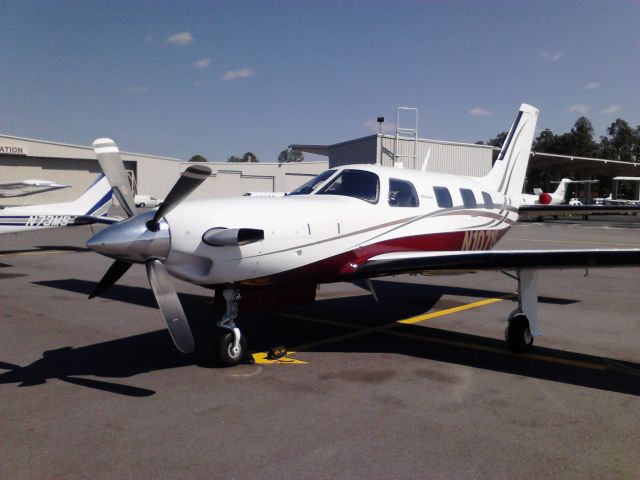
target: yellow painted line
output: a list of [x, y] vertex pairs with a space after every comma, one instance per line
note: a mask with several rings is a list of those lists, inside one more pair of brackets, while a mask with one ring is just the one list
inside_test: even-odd
[[254, 360], [256, 364], [266, 365], [281, 364], [306, 364], [309, 363], [295, 358], [295, 352], [287, 352], [287, 355], [276, 360], [271, 360], [267, 358], [267, 352], [258, 352], [253, 354], [252, 355]]
[[412, 324], [446, 315], [479, 307], [501, 301], [506, 299], [515, 297], [517, 294], [510, 294], [505, 296], [496, 298], [491, 298], [468, 304], [434, 312], [430, 312], [405, 319], [396, 321], [397, 323]]
[[607, 371], [609, 367], [601, 364], [537, 354], [516, 354], [505, 348], [500, 348], [477, 344], [418, 335], [394, 330], [399, 324], [411, 324], [457, 312], [479, 307], [507, 299], [515, 297], [515, 293], [496, 298], [492, 298], [436, 312], [427, 313], [392, 323], [370, 328], [348, 323], [294, 314], [279, 314], [279, 316], [315, 323], [352, 329], [357, 331], [294, 347], [296, 351], [307, 351], [318, 347], [343, 341], [374, 333], [382, 333], [388, 335], [455, 347], [468, 349], [502, 355], [509, 357], [525, 358], [548, 363], [571, 366], [601, 371]]
[[591, 245], [603, 247], [604, 246], [624, 247], [633, 248], [640, 248], [640, 244], [626, 243], [599, 242], [577, 241], [556, 240], [544, 239], [535, 239], [512, 237], [510, 237], [504, 240], [511, 240], [544, 243], [571, 244]]

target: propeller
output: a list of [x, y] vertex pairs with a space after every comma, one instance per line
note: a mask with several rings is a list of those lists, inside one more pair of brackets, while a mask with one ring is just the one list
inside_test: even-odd
[[177, 206], [211, 174], [211, 169], [205, 166], [193, 165], [185, 170], [155, 213], [147, 212], [137, 215], [125, 170], [116, 144], [111, 139], [99, 139], [94, 142], [94, 150], [105, 175], [109, 181], [115, 195], [130, 218], [110, 226], [94, 235], [87, 243], [88, 247], [97, 252], [116, 259], [88, 297], [91, 298], [102, 293], [117, 282], [133, 263], [145, 263], [148, 279], [175, 345], [183, 354], [194, 351], [195, 343], [187, 319], [169, 273], [162, 262], [168, 257], [170, 246], [170, 234], [168, 224], [162, 219]]
[[175, 288], [165, 267], [158, 259], [150, 260], [145, 263], [149, 281], [160, 309], [165, 319], [169, 331], [176, 347], [183, 353], [189, 353], [193, 351], [195, 344], [190, 328]]
[[125, 168], [120, 156], [119, 150], [114, 141], [108, 138], [101, 138], [94, 141], [93, 145], [96, 156], [103, 172], [107, 178], [117, 199], [129, 218], [135, 216], [136, 211], [133, 194]]
[[159, 220], [171, 211], [205, 180], [210, 176], [212, 170], [208, 167], [199, 165], [194, 165], [189, 167], [183, 172], [178, 180], [156, 212], [152, 220], [147, 223], [147, 227], [152, 231], [157, 231]]
[[107, 290], [119, 280], [124, 274], [131, 267], [132, 263], [116, 260], [110, 267], [102, 278], [90, 294], [88, 298], [91, 299], [101, 294]]

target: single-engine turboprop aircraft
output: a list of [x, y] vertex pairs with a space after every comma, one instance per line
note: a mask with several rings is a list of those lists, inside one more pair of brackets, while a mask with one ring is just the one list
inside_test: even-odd
[[108, 210], [110, 201], [112, 197], [112, 191], [108, 181], [104, 175], [99, 175], [96, 179], [79, 198], [71, 202], [9, 207], [0, 208], [0, 234], [33, 231], [84, 224], [110, 222], [102, 217]]
[[317, 284], [415, 272], [497, 270], [515, 270], [518, 282], [518, 307], [510, 314], [506, 338], [513, 351], [524, 351], [532, 347], [533, 337], [540, 335], [537, 311], [536, 270], [550, 268], [640, 265], [640, 249], [614, 250], [524, 251], [494, 251], [490, 250], [516, 221], [519, 207], [512, 199], [521, 194], [538, 114], [537, 108], [522, 104], [493, 169], [484, 177], [476, 178], [369, 165], [352, 165], [329, 169], [283, 198], [246, 197], [183, 201], [212, 172], [205, 166], [195, 165], [186, 169], [157, 211], [136, 214], [123, 167], [116, 144], [108, 138], [94, 141], [94, 150], [118, 198], [130, 218], [106, 228], [89, 239], [86, 246], [115, 260], [89, 297], [99, 295], [116, 282], [134, 263], [145, 264], [150, 284], [174, 341], [180, 352], [192, 352], [196, 344], [170, 276], [223, 292], [227, 310], [217, 324], [223, 331], [217, 347], [224, 365], [237, 365], [249, 352], [236, 322], [240, 294], [264, 291], [264, 299], [284, 290], [289, 297], [314, 299]]

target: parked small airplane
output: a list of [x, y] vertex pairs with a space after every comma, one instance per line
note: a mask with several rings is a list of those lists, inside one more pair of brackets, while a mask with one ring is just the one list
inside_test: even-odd
[[0, 234], [39, 230], [85, 224], [110, 222], [117, 219], [106, 219], [102, 216], [107, 212], [112, 195], [112, 191], [107, 179], [104, 175], [99, 175], [89, 188], [77, 199], [70, 202], [45, 204], [25, 206], [7, 207], [0, 209]]
[[224, 333], [218, 338], [218, 351], [224, 365], [235, 365], [249, 354], [246, 342], [235, 322], [241, 293], [246, 298], [262, 293], [261, 300], [314, 300], [317, 284], [417, 272], [440, 272], [490, 270], [516, 272], [518, 284], [518, 306], [509, 316], [506, 338], [513, 351], [527, 351], [540, 333], [537, 309], [536, 276], [538, 269], [551, 268], [640, 265], [640, 249], [610, 250], [494, 251], [490, 250], [517, 220], [518, 208], [539, 110], [523, 103], [491, 172], [482, 178], [475, 178], [370, 165], [352, 165], [329, 169], [286, 196], [277, 198], [245, 197], [182, 201], [212, 173], [207, 166], [193, 165], [185, 170], [158, 210], [137, 214], [117, 145], [108, 138], [94, 141], [96, 155], [129, 219], [111, 225], [89, 239], [86, 246], [115, 260], [89, 297], [98, 296], [114, 284], [134, 263], [145, 264], [147, 276], [176, 347], [183, 352], [192, 352], [196, 344], [170, 276], [215, 290], [226, 299], [226, 311], [217, 324]]
[[0, 198], [17, 197], [26, 196], [70, 187], [66, 185], [46, 180], [40, 180], [30, 179], [21, 181], [7, 182], [0, 183]]

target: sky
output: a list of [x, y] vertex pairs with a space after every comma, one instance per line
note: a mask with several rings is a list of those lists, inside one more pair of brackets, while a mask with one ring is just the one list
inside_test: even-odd
[[[564, 134], [582, 114], [592, 121], [597, 136], [606, 135], [606, 127], [620, 117], [634, 126], [640, 125], [640, 1], [545, 1], [332, 1], [56, 1], [1, 0], [0, 9], [0, 133], [88, 146], [98, 137], [112, 137], [122, 150], [186, 159], [198, 153], [215, 162], [251, 151], [262, 161], [273, 161], [288, 144], [333, 144], [378, 132], [377, 116], [385, 116], [384, 132], [395, 133], [397, 106], [417, 107], [419, 111], [419, 137], [472, 143], [487, 140], [508, 129], [520, 102], [530, 103], [540, 109], [538, 128]], [[412, 126], [411, 117], [402, 116], [401, 127]]]

